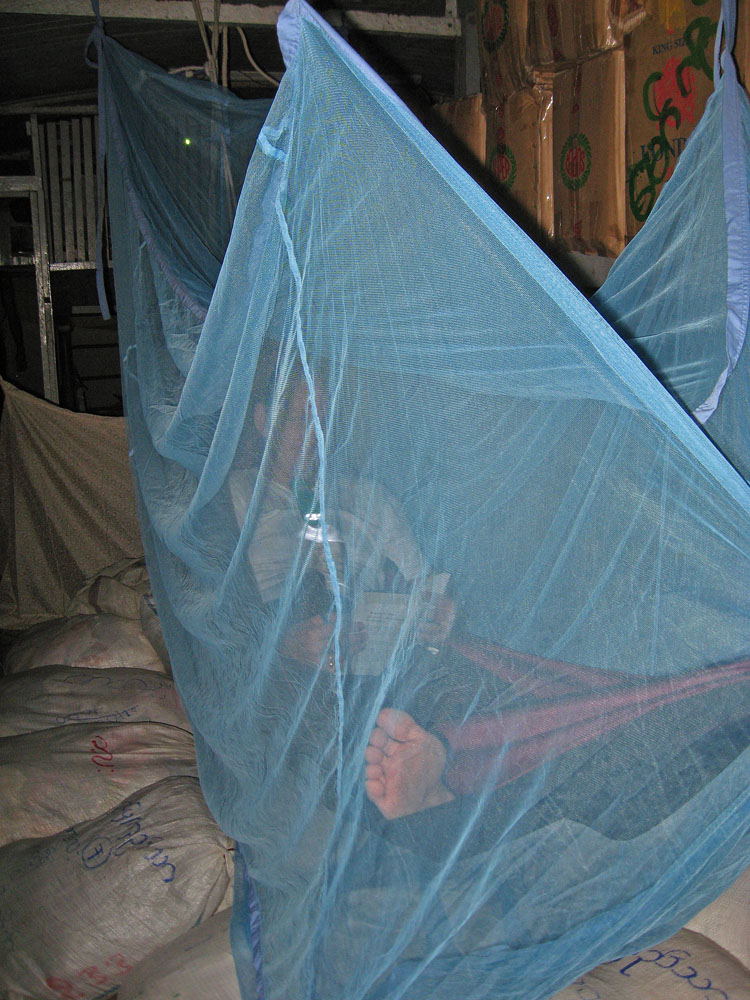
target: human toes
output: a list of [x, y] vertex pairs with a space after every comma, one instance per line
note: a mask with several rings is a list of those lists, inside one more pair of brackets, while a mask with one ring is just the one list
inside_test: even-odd
[[383, 708], [377, 718], [377, 726], [391, 739], [403, 742], [410, 740], [423, 731], [408, 713], [399, 709]]
[[386, 795], [386, 786], [382, 770], [379, 774], [374, 770], [370, 773], [371, 768], [376, 768], [376, 765], [369, 765], [366, 770], [365, 785], [365, 791], [369, 799], [374, 802], [384, 799]]
[[365, 751], [365, 761], [369, 764], [381, 764], [385, 758], [383, 751], [379, 748], [370, 744]]
[[367, 764], [365, 768], [365, 775], [366, 781], [377, 781], [384, 784], [386, 779], [385, 773], [383, 767], [379, 764]]
[[369, 745], [383, 751], [390, 741], [390, 738], [385, 730], [378, 726], [376, 726], [370, 735]]

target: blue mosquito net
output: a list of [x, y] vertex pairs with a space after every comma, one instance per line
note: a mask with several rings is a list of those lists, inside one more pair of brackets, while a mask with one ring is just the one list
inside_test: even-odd
[[736, 31], [736, 0], [724, 0], [715, 48], [714, 80], [718, 86], [645, 226], [617, 260], [594, 301], [607, 318], [745, 478], [750, 482], [750, 356], [743, 350], [750, 314], [750, 104], [738, 80], [732, 56]]
[[[202, 784], [213, 815], [239, 845], [232, 942], [245, 998], [340, 1000], [531, 1000], [547, 996], [592, 966], [667, 937], [729, 884], [750, 861], [750, 488], [695, 423], [596, 311], [430, 136], [385, 85], [307, 5], [291, 0], [278, 23], [287, 70], [271, 108], [166, 76], [96, 32], [123, 375], [136, 491], [150, 575], [178, 686], [194, 728]], [[695, 262], [695, 283], [704, 282], [704, 260]]]

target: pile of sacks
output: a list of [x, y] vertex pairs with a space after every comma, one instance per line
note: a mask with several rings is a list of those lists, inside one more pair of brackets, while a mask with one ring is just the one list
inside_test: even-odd
[[5, 651], [0, 690], [0, 999], [93, 1000], [114, 994], [142, 961], [216, 914], [228, 915], [232, 897], [234, 843], [217, 827], [203, 799], [197, 778], [193, 734], [174, 685], [142, 562], [126, 562], [106, 570], [76, 594], [67, 618], [27, 630]]
[[[125, 562], [105, 570], [78, 592], [68, 618], [27, 631], [7, 650], [0, 687], [0, 991], [0, 1000], [101, 1000], [117, 992], [119, 1000], [241, 1000], [229, 937], [234, 844], [215, 826], [199, 790], [191, 730], [170, 675], [170, 667], [142, 562]], [[595, 968], [557, 994], [552, 1000], [695, 1000], [750, 1000], [750, 870], [730, 889], [667, 942]]]

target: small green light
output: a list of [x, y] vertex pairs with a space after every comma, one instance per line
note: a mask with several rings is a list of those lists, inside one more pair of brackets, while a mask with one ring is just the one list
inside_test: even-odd
[[188, 137], [187, 136], [184, 140], [184, 144], [187, 146], [191, 145], [191, 139]]

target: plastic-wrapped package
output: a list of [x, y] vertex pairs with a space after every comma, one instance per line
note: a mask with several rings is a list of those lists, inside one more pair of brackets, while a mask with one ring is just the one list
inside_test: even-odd
[[710, 1000], [748, 1000], [750, 996], [750, 971], [737, 960], [701, 934], [684, 929], [658, 945], [598, 966], [555, 995], [551, 1000], [650, 1000], [694, 1000], [698, 995]]
[[154, 722], [191, 730], [172, 679], [152, 670], [114, 668], [99, 670], [77, 667], [50, 665], [0, 679], [0, 737], [9, 737], [56, 727], [80, 724], [101, 724]]
[[7, 738], [0, 740], [0, 800], [3, 804], [0, 826], [0, 844], [32, 837], [52, 835], [72, 825], [95, 817], [137, 791], [162, 779], [174, 776], [197, 776], [192, 735], [178, 727], [154, 723], [132, 723], [106, 724], [93, 723], [59, 727]]
[[0, 852], [0, 997], [14, 993], [42, 1000], [83, 1000], [110, 995], [137, 962], [217, 911], [232, 876], [232, 844], [212, 820], [195, 779], [177, 776], [141, 789], [106, 813], [49, 838], [29, 840], [6, 846]]
[[226, 909], [152, 954], [128, 974], [118, 993], [118, 1000], [173, 1000], [176, 996], [186, 1000], [204, 1000], [207, 996], [214, 1000], [240, 1000], [240, 993], [230, 941], [230, 929], [231, 911]]
[[53, 621], [31, 628], [20, 635], [7, 650], [4, 659], [4, 673], [11, 674], [51, 664], [61, 664], [92, 668], [134, 667], [164, 672], [165, 668], [160, 657], [142, 629], [140, 622], [122, 618], [111, 614], [100, 613], [78, 615]]

